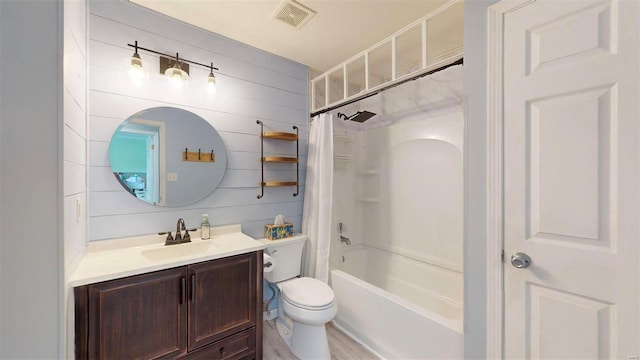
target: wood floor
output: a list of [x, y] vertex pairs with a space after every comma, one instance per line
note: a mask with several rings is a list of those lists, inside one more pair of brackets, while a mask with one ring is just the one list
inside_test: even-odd
[[[354, 341], [348, 336], [329, 323], [327, 326], [327, 333], [332, 360], [352, 360], [379, 359], [358, 343]], [[263, 350], [263, 360], [293, 360], [298, 359], [288, 348], [277, 332], [275, 320], [271, 320], [264, 323]]]

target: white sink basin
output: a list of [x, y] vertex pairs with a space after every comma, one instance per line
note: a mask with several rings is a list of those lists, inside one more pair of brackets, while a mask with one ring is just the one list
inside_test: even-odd
[[141, 256], [146, 259], [152, 261], [161, 261], [190, 256], [189, 257], [200, 254], [204, 255], [208, 251], [215, 245], [212, 241], [201, 241], [165, 246], [141, 251]]

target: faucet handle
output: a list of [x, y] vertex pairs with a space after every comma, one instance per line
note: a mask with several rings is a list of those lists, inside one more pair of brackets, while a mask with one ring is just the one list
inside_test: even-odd
[[174, 239], [171, 233], [171, 231], [167, 231], [169, 232], [161, 232], [157, 234], [160, 235], [167, 235], [165, 242], [165, 245], [171, 245], [175, 243]]
[[190, 237], [189, 232], [191, 230], [185, 229], [185, 233], [182, 238], [182, 242], [191, 242], [191, 241]]

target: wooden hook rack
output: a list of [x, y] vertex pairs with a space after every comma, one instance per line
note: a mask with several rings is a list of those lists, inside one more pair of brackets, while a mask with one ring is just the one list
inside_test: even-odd
[[188, 148], [185, 148], [185, 150], [183, 153], [183, 161], [200, 162], [215, 162], [215, 154], [213, 150], [209, 152], [201, 152], [201, 149], [198, 149], [198, 152], [192, 152], [188, 151]]

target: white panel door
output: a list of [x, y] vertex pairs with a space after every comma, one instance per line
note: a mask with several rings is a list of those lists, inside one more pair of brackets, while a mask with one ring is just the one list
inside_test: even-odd
[[[504, 31], [504, 262], [505, 309], [504, 348], [506, 358], [548, 359], [636, 359], [639, 352], [639, 268], [638, 264], [640, 179], [639, 172], [639, 126], [638, 55], [640, 11], [638, 1], [538, 0], [505, 14]], [[511, 255], [525, 252], [532, 260], [529, 267], [519, 269], [511, 264]]]

